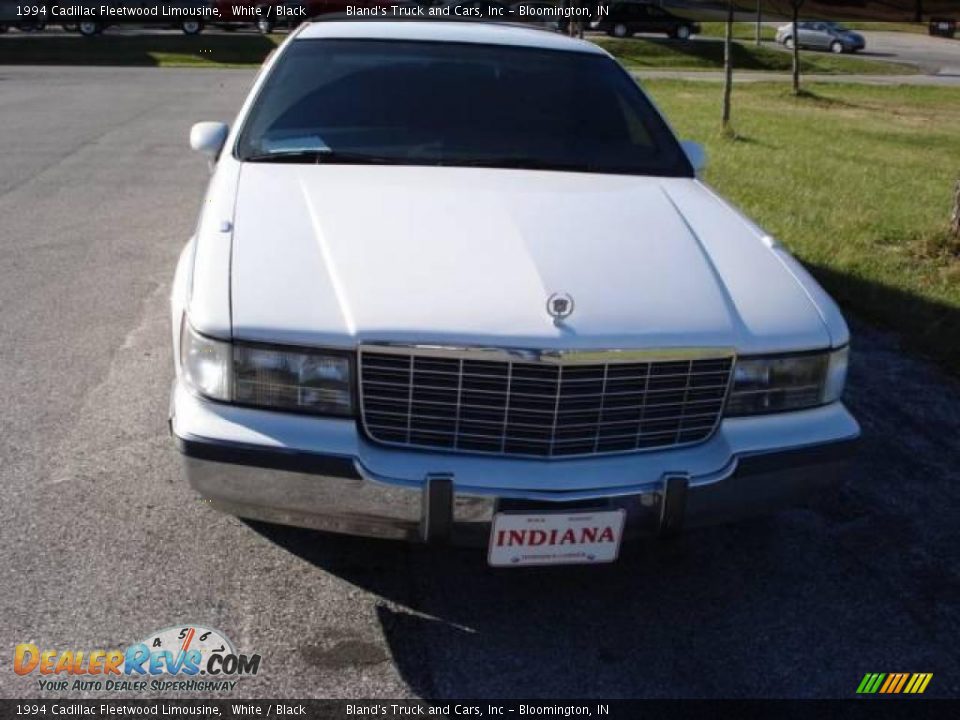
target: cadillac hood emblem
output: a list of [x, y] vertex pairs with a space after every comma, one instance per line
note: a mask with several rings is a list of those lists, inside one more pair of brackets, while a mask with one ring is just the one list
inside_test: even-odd
[[554, 322], [558, 324], [571, 315], [574, 309], [574, 302], [572, 297], [566, 293], [552, 293], [547, 300], [547, 312], [554, 320]]

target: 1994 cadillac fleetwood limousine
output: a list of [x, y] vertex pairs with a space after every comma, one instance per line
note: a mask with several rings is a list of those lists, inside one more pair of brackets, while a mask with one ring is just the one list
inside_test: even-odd
[[176, 374], [169, 419], [192, 486], [216, 507], [242, 517], [376, 537], [485, 544], [491, 565], [610, 562], [624, 538], [728, 520], [790, 504], [838, 478], [860, 428], [842, 403], [850, 334], [837, 306], [789, 253], [696, 177], [705, 156], [696, 143], [681, 143], [633, 79], [607, 53], [590, 43], [534, 29], [477, 23], [328, 23], [304, 24], [268, 59], [234, 125], [199, 123], [191, 131], [191, 146], [209, 156], [213, 173], [195, 234], [182, 254], [172, 288], [172, 321]]

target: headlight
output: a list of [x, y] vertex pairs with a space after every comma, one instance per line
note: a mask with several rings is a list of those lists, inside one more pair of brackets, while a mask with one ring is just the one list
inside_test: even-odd
[[213, 399], [225, 401], [231, 400], [231, 347], [229, 343], [202, 336], [193, 331], [185, 317], [181, 326], [180, 365], [183, 379], [200, 394]]
[[726, 415], [731, 416], [781, 412], [818, 406], [839, 400], [845, 384], [848, 360], [848, 347], [834, 351], [814, 354], [739, 358], [735, 365], [733, 382], [726, 408]]
[[309, 351], [294, 351], [269, 347], [238, 344], [234, 346], [234, 399], [238, 403], [321, 414], [352, 415], [350, 371], [350, 359], [345, 356]]
[[185, 319], [181, 336], [181, 370], [183, 379], [199, 393], [212, 399], [274, 409], [333, 415], [349, 415], [353, 413], [352, 398], [351, 363], [348, 356], [319, 351], [289, 349], [271, 346], [224, 342], [202, 336], [193, 331]]

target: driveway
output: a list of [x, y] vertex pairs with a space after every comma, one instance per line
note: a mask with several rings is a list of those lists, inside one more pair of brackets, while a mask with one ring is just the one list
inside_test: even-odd
[[[414, 547], [248, 523], [211, 511], [186, 486], [165, 424], [172, 364], [166, 304], [175, 260], [193, 225], [207, 174], [204, 160], [188, 151], [185, 138], [192, 120], [232, 118], [253, 77], [253, 71], [0, 67], [0, 387], [0, 577], [0, 647], [8, 659], [17, 642], [62, 649], [122, 648], [157, 629], [193, 620], [223, 630], [242, 652], [262, 654], [261, 673], [239, 685], [232, 697], [729, 697], [760, 696], [851, 697], [865, 672], [933, 672], [927, 696], [960, 696], [960, 383], [899, 350], [894, 339], [857, 324], [848, 403], [864, 425], [864, 445], [845, 486], [816, 499], [810, 506], [730, 527], [693, 532], [674, 541], [636, 544], [612, 567], [493, 572], [479, 551]], [[34, 677], [18, 677], [5, 665], [0, 673], [0, 697], [42, 696]]]

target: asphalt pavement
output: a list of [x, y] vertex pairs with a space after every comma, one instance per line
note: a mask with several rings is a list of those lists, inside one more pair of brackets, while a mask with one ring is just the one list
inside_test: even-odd
[[[864, 50], [857, 52], [855, 56], [873, 60], [915, 65], [922, 74], [947, 78], [960, 78], [960, 37], [953, 39], [938, 37], [915, 33], [884, 31], [857, 31], [864, 36], [866, 46]], [[773, 41], [765, 41], [764, 45], [780, 49], [786, 52], [793, 52]], [[766, 23], [775, 28], [783, 23]], [[801, 52], [825, 52], [805, 49]]]
[[195, 119], [231, 119], [253, 78], [253, 72], [127, 68], [0, 68], [0, 578], [0, 697], [42, 696], [34, 676], [17, 677], [9, 665], [15, 643], [62, 649], [126, 647], [154, 630], [189, 621], [222, 629], [242, 652], [262, 654], [261, 672], [238, 686], [233, 696], [340, 697], [851, 697], [866, 672], [934, 672], [927, 696], [958, 696], [960, 687], [960, 383], [899, 349], [894, 339], [857, 323], [848, 403], [864, 425], [864, 447], [842, 487], [801, 508], [758, 520], [630, 546], [617, 564], [608, 567], [491, 571], [481, 551], [425, 548], [246, 523], [210, 510], [186, 487], [166, 425], [171, 374], [167, 301], [175, 260], [195, 221], [207, 175], [204, 161], [187, 149], [187, 130]]
[[952, 39], [910, 33], [881, 31], [863, 31], [867, 47], [856, 55], [864, 58], [912, 64], [918, 66], [923, 73], [934, 75], [960, 77], [960, 37]]

